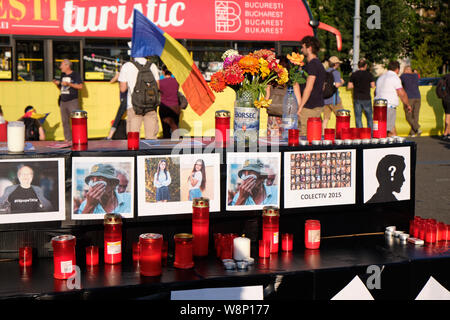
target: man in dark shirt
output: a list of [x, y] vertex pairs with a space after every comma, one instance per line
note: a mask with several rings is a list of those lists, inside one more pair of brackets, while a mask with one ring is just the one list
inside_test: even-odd
[[404, 106], [405, 113], [405, 117], [411, 128], [409, 135], [412, 137], [420, 136], [422, 132], [420, 129], [419, 120], [419, 112], [421, 104], [421, 97], [419, 89], [419, 75], [413, 72], [411, 66], [407, 66], [404, 68], [404, 72], [400, 77], [402, 85], [408, 96], [408, 100], [409, 104], [412, 108], [411, 112]]
[[304, 136], [306, 135], [307, 123], [308, 118], [313, 117], [320, 117], [323, 110], [324, 103], [323, 94], [323, 86], [326, 73], [325, 69], [320, 61], [317, 57], [318, 52], [320, 48], [320, 43], [318, 39], [312, 36], [306, 36], [300, 41], [302, 54], [304, 54], [307, 60], [307, 64], [304, 68], [308, 75], [305, 84], [300, 85], [301, 95], [301, 100], [298, 111], [299, 121], [300, 135]]
[[72, 63], [69, 59], [64, 59], [60, 65], [60, 69], [62, 72], [60, 80], [53, 80], [53, 83], [59, 88], [61, 92], [60, 99], [60, 105], [61, 117], [63, 126], [64, 136], [66, 141], [72, 141], [72, 136], [70, 120], [72, 112], [79, 109], [78, 91], [83, 89], [83, 85], [82, 80], [80, 74], [72, 70]]
[[373, 76], [367, 69], [368, 66], [366, 60], [360, 60], [358, 63], [359, 70], [355, 71], [351, 76], [348, 85], [348, 89], [353, 89], [353, 101], [355, 117], [356, 127], [361, 128], [363, 127], [362, 122], [362, 112], [364, 111], [367, 121], [368, 127], [373, 128], [372, 105], [371, 94], [370, 92], [371, 88], [375, 88], [375, 81]]
[[28, 166], [22, 166], [17, 172], [17, 177], [19, 181], [19, 185], [13, 185], [6, 188], [3, 195], [0, 199], [0, 205], [5, 206], [7, 203], [9, 207], [7, 211], [11, 213], [29, 213], [47, 211], [52, 211], [52, 204], [45, 197], [43, 191], [39, 186], [31, 185], [34, 176], [34, 172], [32, 168]]

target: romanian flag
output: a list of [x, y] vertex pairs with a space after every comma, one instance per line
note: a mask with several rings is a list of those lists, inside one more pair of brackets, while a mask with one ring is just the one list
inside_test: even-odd
[[215, 99], [214, 94], [205, 80], [186, 49], [177, 41], [158, 27], [151, 21], [145, 17], [142, 13], [135, 9], [134, 14], [131, 55], [133, 57], [145, 57], [155, 55], [159, 56], [162, 61], [172, 73], [181, 87], [192, 109], [200, 116], [211, 106]]

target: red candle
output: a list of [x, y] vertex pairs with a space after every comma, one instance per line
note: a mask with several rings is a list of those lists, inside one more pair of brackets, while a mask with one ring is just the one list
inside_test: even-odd
[[208, 256], [209, 230], [209, 199], [205, 198], [195, 198], [193, 201], [192, 229], [193, 238], [193, 252], [194, 256]]
[[359, 132], [358, 128], [356, 128], [352, 127], [351, 129], [350, 127], [351, 139], [360, 139]]
[[409, 234], [412, 235], [414, 234], [415, 227], [415, 223], [416, 221], [417, 220], [414, 219], [410, 220], [409, 227]]
[[325, 128], [324, 131], [324, 140], [330, 140], [334, 142], [335, 138], [335, 131], [337, 131], [333, 128]]
[[292, 251], [293, 249], [293, 234], [289, 233], [283, 233], [282, 236], [282, 251]]
[[352, 135], [351, 128], [342, 128], [341, 131], [341, 139], [344, 140], [348, 139], [352, 139]]
[[307, 140], [309, 141], [310, 145], [312, 141], [317, 140], [321, 140], [322, 136], [322, 121], [320, 117], [309, 117], [307, 121]]
[[122, 259], [122, 220], [120, 214], [105, 214], [104, 221], [104, 257], [105, 263], [109, 264], [113, 264], [120, 263]]
[[412, 234], [414, 238], [419, 238], [419, 231], [420, 233], [421, 223], [422, 219], [419, 217], [415, 217], [414, 220], [414, 229]]
[[289, 129], [288, 132], [288, 146], [298, 146], [299, 144], [299, 130], [297, 129]]
[[215, 138], [216, 146], [221, 148], [226, 147], [227, 144], [229, 140], [230, 126], [230, 112], [226, 110], [220, 110], [215, 112], [215, 127], [216, 133]]
[[358, 128], [359, 130], [359, 138], [362, 139], [371, 139], [371, 128]]
[[162, 251], [162, 255], [161, 256], [162, 260], [162, 264], [164, 267], [167, 263], [168, 251], [168, 241], [163, 240], [165, 241], [163, 241]]
[[99, 262], [99, 254], [98, 247], [96, 246], [89, 246], [87, 247], [86, 248], [86, 265], [89, 266], [97, 266]]
[[128, 132], [127, 137], [127, 142], [128, 150], [139, 150], [140, 132]]
[[216, 233], [212, 236], [214, 237], [214, 245], [216, 252], [216, 256], [219, 257], [220, 257], [221, 243], [223, 235], [222, 233]]
[[140, 249], [139, 242], [133, 242], [132, 247], [132, 258], [133, 262], [137, 262], [139, 261]]
[[75, 253], [76, 237], [72, 235], [62, 235], [60, 236], [56, 236], [52, 238], [53, 255], [54, 265], [54, 278], [59, 279], [67, 279], [75, 273], [73, 266], [76, 265], [76, 257]]
[[140, 274], [144, 276], [157, 276], [161, 275], [162, 271], [162, 254], [163, 238], [161, 234], [149, 233], [141, 234], [139, 238], [140, 254], [139, 262], [140, 268]]
[[428, 222], [426, 225], [425, 232], [425, 237], [424, 241], [428, 243], [434, 243], [436, 242], [437, 232], [437, 226], [436, 224], [432, 222]]
[[271, 206], [263, 207], [263, 240], [270, 242], [270, 253], [274, 253], [278, 252], [279, 240], [279, 208]]
[[426, 220], [421, 220], [419, 224], [419, 239], [424, 240], [425, 240]]
[[19, 248], [19, 265], [22, 267], [28, 267], [32, 265], [32, 249], [30, 246], [27, 246]]
[[374, 101], [373, 114], [373, 137], [376, 138], [386, 138], [387, 136], [387, 100], [383, 99], [377, 99]]
[[336, 118], [336, 139], [339, 139], [343, 140], [345, 139], [341, 137], [341, 132], [343, 128], [350, 128], [350, 111], [345, 109], [342, 109], [337, 111]]
[[7, 142], [7, 122], [3, 122], [5, 123], [0, 123], [0, 142]]
[[74, 145], [79, 144], [87, 144], [88, 139], [87, 136], [87, 112], [85, 111], [80, 110], [76, 110], [71, 113], [72, 127], [72, 142]]
[[174, 235], [175, 247], [175, 256], [174, 267], [182, 269], [188, 269], [194, 267], [193, 256], [193, 235], [186, 233], [182, 233]]
[[305, 225], [305, 247], [308, 249], [318, 249], [320, 246], [320, 236], [321, 230], [320, 221], [318, 220], [306, 220]]
[[450, 241], [450, 225], [447, 224], [446, 227], [445, 235], [445, 239], [446, 241]]
[[270, 241], [264, 240], [259, 240], [259, 257], [262, 258], [269, 258], [270, 256]]
[[445, 241], [446, 239], [446, 225], [444, 223], [440, 222], [439, 222], [437, 227], [438, 227], [437, 233], [437, 237], [436, 241]]
[[233, 243], [235, 238], [239, 236], [237, 234], [229, 233], [231, 234], [226, 234], [222, 237], [221, 242], [221, 250], [220, 259], [233, 259], [233, 251], [234, 247]]

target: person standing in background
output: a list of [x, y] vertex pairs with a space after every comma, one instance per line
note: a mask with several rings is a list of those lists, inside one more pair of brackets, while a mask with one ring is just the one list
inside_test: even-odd
[[181, 110], [179, 105], [178, 96], [179, 85], [176, 80], [166, 66], [163, 66], [162, 70], [164, 78], [159, 81], [161, 99], [161, 103], [159, 107], [159, 115], [163, 129], [163, 139], [170, 139], [173, 132], [178, 129], [179, 121], [179, 117]]
[[329, 58], [329, 68], [325, 71], [329, 72], [332, 71], [334, 79], [334, 85], [338, 89], [334, 95], [328, 99], [324, 99], [324, 104], [325, 104], [324, 108], [322, 126], [322, 131], [326, 128], [332, 112], [336, 115], [337, 111], [342, 108], [342, 103], [339, 94], [339, 87], [344, 86], [344, 81], [341, 77], [339, 70], [337, 70], [340, 66], [342, 62], [337, 56], [333, 56]]
[[404, 72], [400, 77], [403, 87], [407, 94], [408, 98], [408, 102], [412, 109], [413, 110], [409, 111], [404, 104], [405, 113], [405, 117], [411, 128], [409, 135], [411, 137], [420, 136], [422, 132], [420, 129], [419, 118], [419, 113], [421, 105], [421, 97], [419, 89], [419, 75], [413, 72], [411, 66], [407, 65], [404, 69]]
[[373, 75], [367, 70], [368, 66], [367, 62], [364, 60], [360, 60], [358, 63], [359, 70], [353, 72], [350, 78], [347, 88], [349, 89], [353, 89], [353, 102], [356, 126], [358, 128], [362, 128], [362, 114], [364, 111], [367, 121], [368, 127], [372, 129], [373, 127], [373, 118], [372, 107], [371, 88], [375, 88], [375, 81]]
[[79, 95], [78, 91], [83, 89], [83, 82], [79, 73], [72, 70], [72, 63], [69, 59], [64, 59], [61, 63], [59, 67], [61, 71], [61, 80], [54, 79], [53, 82], [60, 90], [60, 104], [61, 118], [63, 126], [64, 136], [66, 141], [72, 141], [71, 122], [71, 113], [74, 111], [79, 109]]

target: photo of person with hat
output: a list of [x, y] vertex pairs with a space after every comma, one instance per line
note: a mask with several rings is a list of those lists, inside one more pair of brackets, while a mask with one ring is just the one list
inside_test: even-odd
[[233, 198], [229, 204], [230, 206], [249, 205], [278, 205], [278, 186], [273, 184], [269, 185], [265, 183], [268, 177], [274, 174], [274, 171], [269, 172], [265, 166], [265, 164], [258, 159], [246, 159], [236, 175], [240, 178], [240, 183]]
[[80, 205], [76, 213], [83, 214], [87, 214], [124, 213], [128, 213], [132, 212], [131, 203], [131, 196], [129, 192], [118, 192], [117, 187], [120, 181], [118, 177], [118, 173], [112, 164], [105, 163], [97, 163], [92, 166], [89, 173], [84, 180], [85, 184], [89, 187], [85, 195], [85, 198]]

